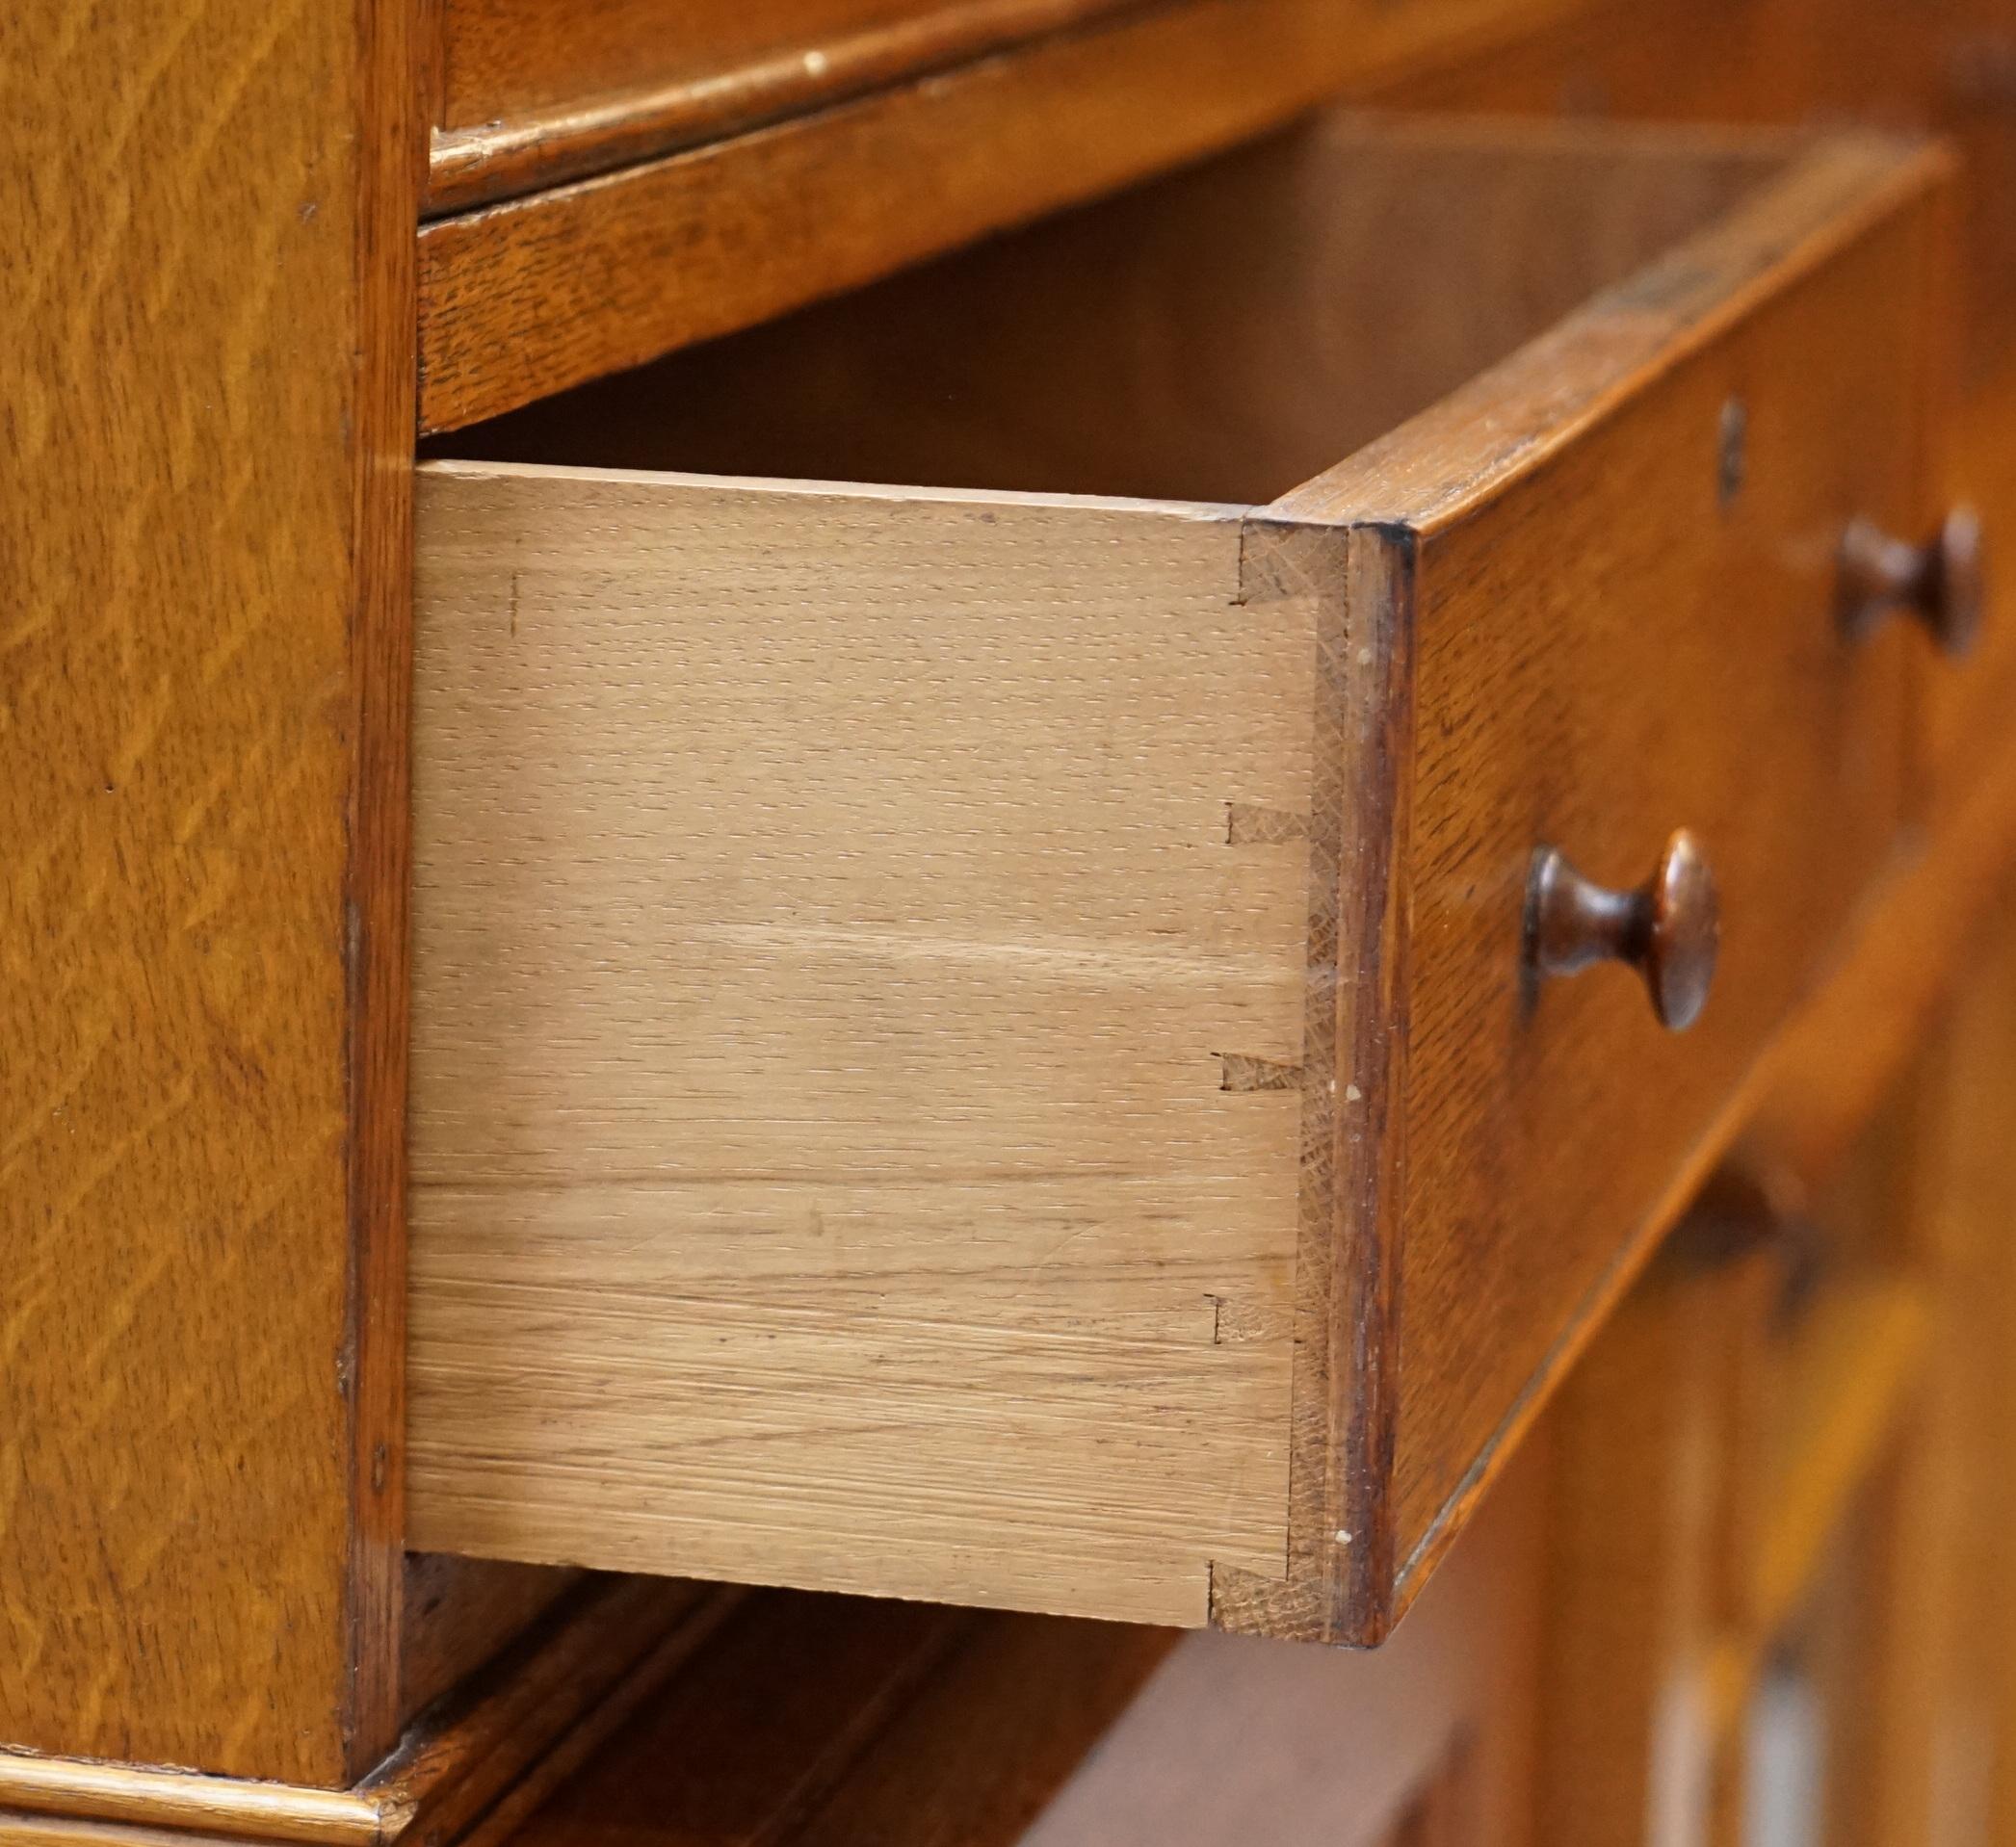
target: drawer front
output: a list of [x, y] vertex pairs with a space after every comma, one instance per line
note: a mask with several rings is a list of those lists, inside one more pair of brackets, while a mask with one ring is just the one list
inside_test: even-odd
[[[955, 17], [982, 14], [986, 5], [950, 6], [942, 0], [758, 0], [758, 4], [731, 5], [722, 0], [617, 0], [587, 10], [561, 0], [447, 0], [443, 10], [444, 58], [441, 125], [455, 129], [541, 113], [635, 91], [644, 83], [701, 85], [769, 62], [795, 63], [815, 76], [837, 44], [916, 29], [920, 20], [935, 20], [942, 32]], [[1061, 12], [1070, 0], [1050, 0], [1049, 12]]]
[[[1411, 927], [1398, 1414], [1393, 1489], [1398, 1568], [1438, 1544], [1491, 1460], [1727, 1130], [1756, 1055], [1808, 983], [1895, 845], [1906, 800], [1914, 638], [1891, 630], [1857, 637], [1840, 623], [1840, 537], [1856, 517], [1915, 531], [1926, 509], [1925, 416], [1939, 331], [1932, 313], [1936, 215], [1923, 208], [1886, 219], [1649, 373], [1623, 402], [1510, 484], [1425, 531], [1413, 586], [1417, 751], [1407, 878]], [[1551, 979], [1533, 971], [1528, 909], [1535, 850], [1551, 846], [1604, 887], [1638, 887], [1678, 828], [1692, 833], [1719, 889], [1720, 952], [1704, 1012], [1686, 1031], [1663, 1029], [1641, 974], [1616, 962]]]
[[1083, 21], [1113, 8], [1118, 0], [614, 0], [587, 9], [565, 0], [442, 0], [436, 142], [430, 191], [434, 209], [452, 208], [702, 139]]

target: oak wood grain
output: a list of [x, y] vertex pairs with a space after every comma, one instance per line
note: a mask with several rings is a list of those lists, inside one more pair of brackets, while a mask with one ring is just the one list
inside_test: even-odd
[[6, 472], [0, 559], [9, 593], [0, 761], [8, 850], [0, 891], [11, 1001], [0, 1026], [0, 1219], [13, 1279], [0, 1308], [0, 1740], [39, 1751], [344, 1785], [385, 1751], [398, 1731], [405, 679], [413, 374], [412, 229], [424, 149], [402, 7], [275, 10], [236, 0], [92, 9], [28, 0], [9, 10], [0, 77], [0, 310]]

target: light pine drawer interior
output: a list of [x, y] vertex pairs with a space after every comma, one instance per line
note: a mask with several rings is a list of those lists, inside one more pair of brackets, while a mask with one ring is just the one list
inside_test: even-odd
[[[1909, 529], [1924, 515], [1942, 164], [1891, 142], [1332, 120], [1143, 191], [451, 439], [421, 469], [415, 698], [409, 1538], [431, 1549], [1374, 1641], [1411, 1597], [1525, 1417], [1722, 1137], [1747, 1072], [1884, 859], [1903, 812], [1909, 638], [1849, 639], [1836, 621], [1833, 555], [1853, 516]], [[1693, 1031], [1663, 1033], [1627, 970], [1536, 982], [1524, 931], [1533, 850], [1555, 845], [1605, 884], [1632, 885], [1673, 827], [1698, 828], [1722, 880], [1724, 964]]]

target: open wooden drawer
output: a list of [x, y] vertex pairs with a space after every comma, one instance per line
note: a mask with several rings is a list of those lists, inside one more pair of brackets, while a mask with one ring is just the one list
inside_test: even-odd
[[[468, 431], [421, 470], [415, 723], [409, 1538], [428, 1548], [1371, 1641], [1407, 1602], [1508, 1442], [1732, 1127], [1747, 1072], [1889, 850], [1903, 812], [1913, 637], [1842, 623], [1842, 535], [1858, 517], [1906, 536], [1929, 530], [1943, 161], [1899, 143], [1333, 119], [777, 324]], [[1638, 900], [1534, 897], [1542, 849], [1628, 891], [1685, 827], [1720, 889], [1720, 957], [1697, 1022], [1670, 1031], [1695, 1010], [1714, 948], [1713, 893], [1681, 852]], [[1608, 947], [1643, 965], [1547, 976]]]

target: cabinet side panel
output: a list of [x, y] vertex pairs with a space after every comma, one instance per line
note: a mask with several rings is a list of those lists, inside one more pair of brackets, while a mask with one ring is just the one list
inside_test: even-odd
[[283, 9], [232, 0], [92, 8], [15, 0], [0, 38], [0, 578], [7, 587], [0, 720], [0, 936], [11, 996], [0, 1019], [0, 1234], [10, 1276], [0, 1299], [0, 1744], [314, 1784], [347, 1783], [389, 1746], [397, 1719], [399, 1335], [398, 1307], [398, 1185], [402, 1063], [403, 712], [413, 382], [412, 230], [422, 157], [402, 9], [389, 4]]
[[1240, 603], [1237, 520], [1160, 508], [773, 489], [669, 478], [454, 466], [424, 473], [416, 724], [412, 1538], [439, 1549], [1190, 1623], [1204, 1621], [1211, 1561], [1283, 1571], [1305, 962], [1313, 612], [1308, 600]]

